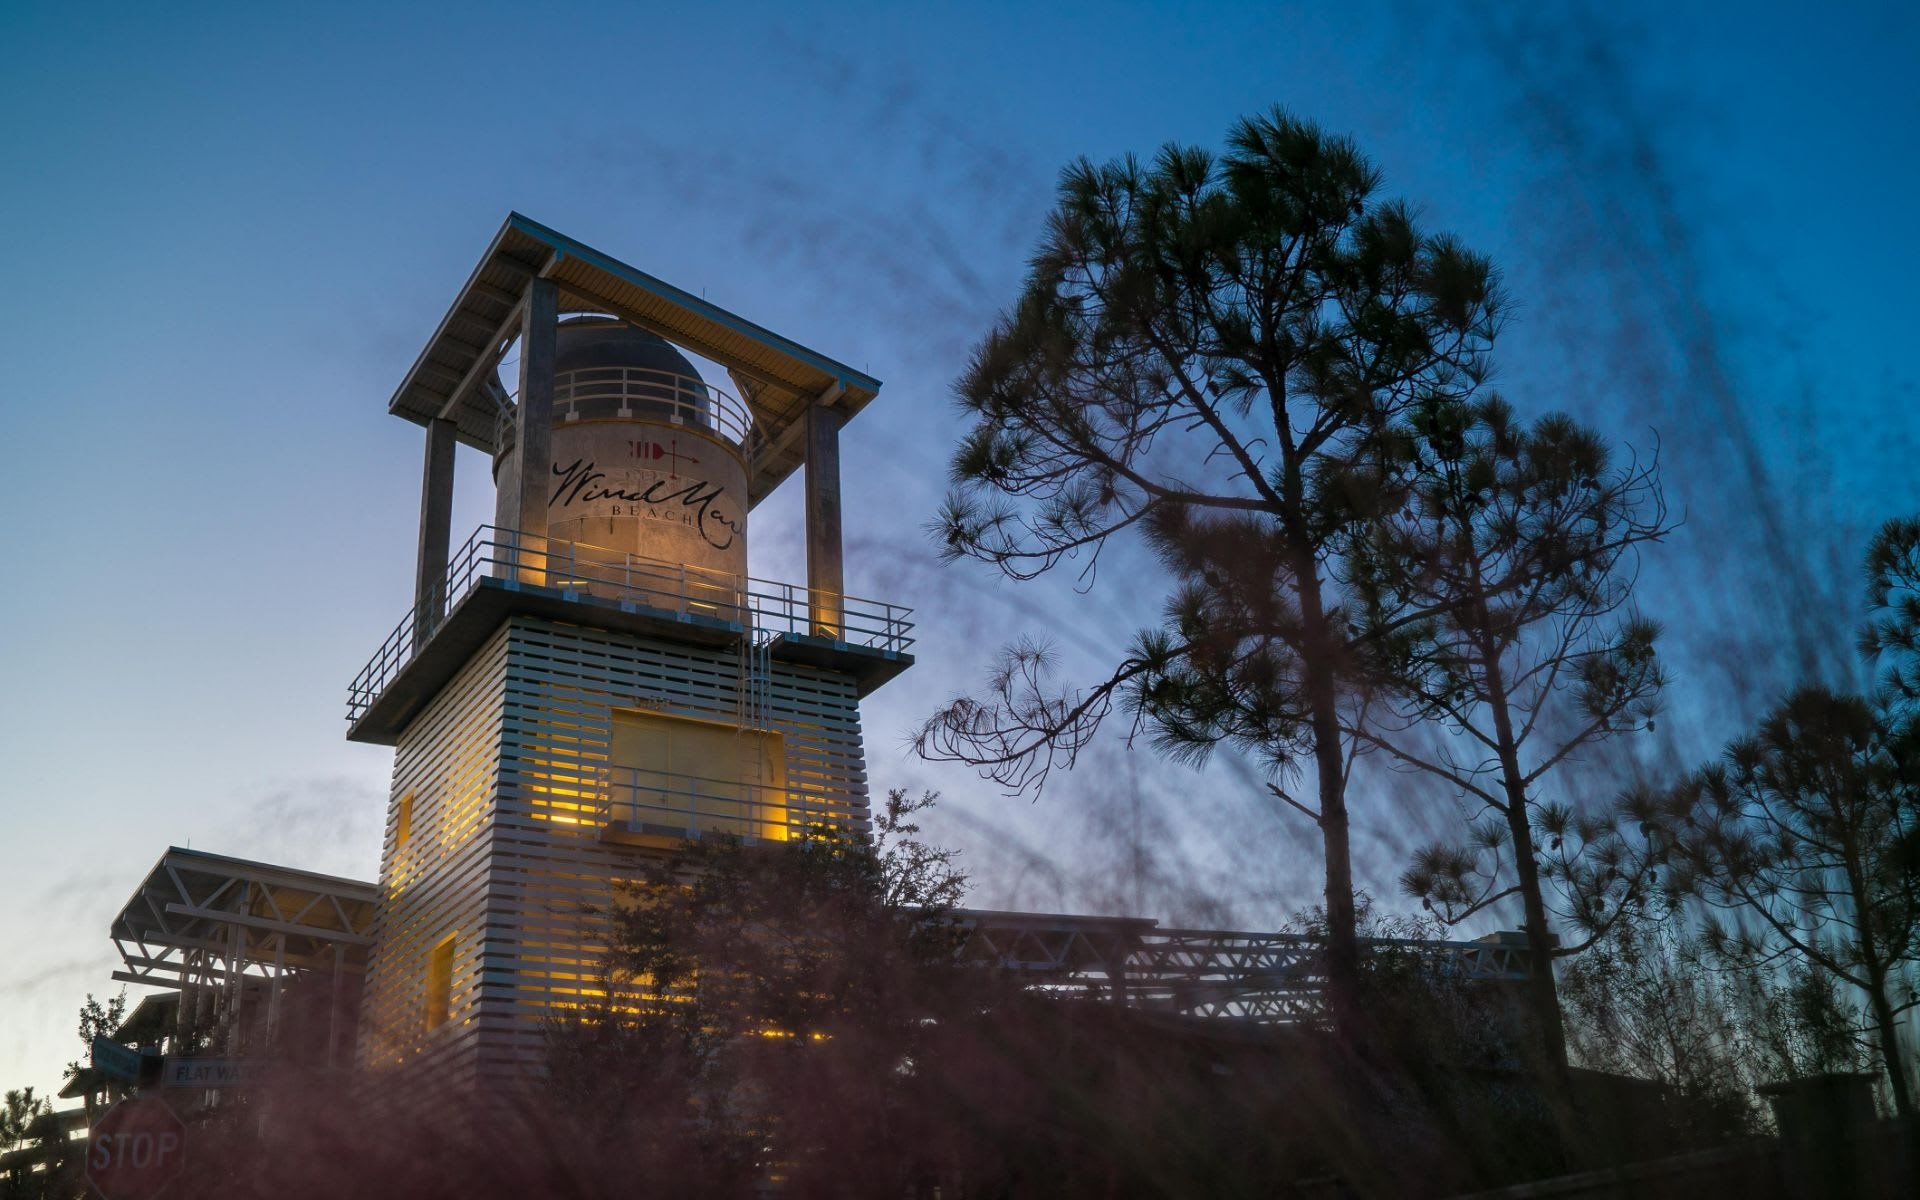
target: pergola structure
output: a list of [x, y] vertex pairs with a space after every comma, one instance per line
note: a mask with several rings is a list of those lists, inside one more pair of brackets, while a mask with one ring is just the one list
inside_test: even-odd
[[[112, 922], [109, 933], [127, 969], [112, 973], [116, 981], [173, 989], [178, 996], [173, 1036], [176, 1045], [192, 1046], [202, 1034], [225, 1038], [227, 1052], [240, 1052], [244, 1018], [255, 1020], [269, 1045], [280, 1028], [285, 987], [297, 975], [323, 980], [327, 999], [324, 1065], [346, 1065], [354, 1027], [359, 976], [364, 972], [378, 890], [369, 883], [171, 846], [153, 867]], [[262, 1013], [248, 1012], [254, 1002], [266, 1005]]]
[[[753, 427], [746, 444], [749, 508], [804, 464], [808, 590], [820, 604], [845, 593], [838, 438], [841, 427], [877, 395], [881, 382], [514, 212], [510, 214], [390, 400], [389, 411], [427, 429], [415, 602], [424, 616], [437, 604], [436, 589], [447, 574], [456, 441], [494, 455], [509, 435], [519, 451], [497, 482], [504, 500], [497, 523], [537, 543], [548, 534], [548, 505], [544, 482], [555, 402], [556, 327], [561, 314], [611, 314], [724, 367], [750, 413]], [[518, 391], [510, 398], [498, 380], [502, 358], [519, 341]], [[531, 463], [539, 486], [522, 487], [521, 466]], [[837, 629], [837, 614], [822, 610], [818, 624]]]
[[[854, 674], [862, 697], [911, 665], [908, 609], [846, 596], [839, 444], [840, 428], [877, 397], [880, 381], [516, 213], [510, 213], [388, 402], [389, 412], [426, 428], [414, 593], [406, 614], [349, 687], [349, 739], [389, 745], [510, 612], [606, 626], [626, 632], [731, 645], [746, 635], [775, 642], [774, 656]], [[563, 380], [557, 370], [560, 317], [570, 314], [602, 314], [633, 325], [723, 368], [744, 407], [742, 451], [749, 510], [797, 471], [804, 471], [806, 586], [743, 578], [722, 580], [682, 564], [629, 559], [624, 570], [601, 570], [591, 588], [570, 586], [582, 573], [571, 540], [549, 536], [551, 442]], [[495, 456], [496, 519], [456, 549], [451, 525], [456, 444]], [[502, 361], [517, 346], [517, 387], [502, 384]]]

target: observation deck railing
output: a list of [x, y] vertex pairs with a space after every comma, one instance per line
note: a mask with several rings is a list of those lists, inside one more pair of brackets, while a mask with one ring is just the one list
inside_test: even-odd
[[766, 581], [493, 526], [481, 526], [450, 559], [447, 573], [424, 604], [406, 613], [349, 686], [347, 720], [358, 721], [411, 661], [461, 599], [490, 579], [575, 597], [587, 596], [738, 628], [758, 641], [781, 636], [818, 638], [845, 646], [903, 655], [913, 643], [911, 609], [874, 600], [816, 592], [800, 585]]
[[[554, 421], [563, 423], [586, 419], [626, 419], [651, 420], [703, 430], [751, 453], [762, 438], [749, 407], [738, 398], [693, 376], [651, 368], [611, 366], [584, 368], [558, 373], [554, 381]], [[496, 443], [506, 445], [512, 441], [514, 426], [511, 412], [502, 413]]]

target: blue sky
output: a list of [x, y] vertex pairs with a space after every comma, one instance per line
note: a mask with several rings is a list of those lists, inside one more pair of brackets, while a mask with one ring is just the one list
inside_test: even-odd
[[[937, 701], [981, 677], [988, 647], [1012, 630], [1056, 628], [1070, 669], [1152, 616], [1158, 595], [1113, 571], [1086, 597], [1061, 581], [1019, 589], [935, 560], [918, 526], [934, 511], [956, 422], [945, 396], [969, 345], [1014, 292], [1060, 165], [1183, 141], [1216, 146], [1234, 118], [1278, 102], [1357, 139], [1426, 218], [1497, 258], [1517, 303], [1501, 357], [1501, 384], [1522, 410], [1569, 409], [1662, 460], [1683, 531], [1647, 563], [1640, 603], [1669, 624], [1676, 717], [1622, 769], [1650, 770], [1706, 754], [1794, 677], [1846, 674], [1855, 560], [1874, 523], [1920, 507], [1909, 293], [1920, 268], [1911, 211], [1920, 169], [1916, 17], [1896, 6], [1608, 6], [1528, 16], [1506, 5], [600, 5], [57, 5], [18, 0], [0, 10], [0, 220], [10, 232], [0, 294], [6, 586], [0, 589], [0, 899], [0, 1086], [56, 1084], [82, 994], [110, 990], [105, 922], [170, 843], [372, 877], [389, 755], [342, 740], [344, 684], [399, 617], [409, 594], [420, 433], [383, 412], [387, 397], [509, 208], [517, 210], [887, 381], [880, 399], [846, 434], [851, 589], [921, 610], [921, 666], [868, 703], [874, 784], [945, 788], [936, 832], [964, 847], [987, 904], [1124, 908], [1170, 919], [1275, 923], [1318, 891], [1312, 840], [1228, 767], [1198, 777], [1113, 742], [1035, 805], [905, 757], [903, 736]], [[1363, 881], [1388, 897], [1407, 844], [1452, 818], [1389, 780], [1373, 780], [1357, 833]], [[755, 573], [799, 579], [797, 497], [778, 494], [753, 515]], [[456, 538], [486, 517], [485, 463], [464, 453]]]

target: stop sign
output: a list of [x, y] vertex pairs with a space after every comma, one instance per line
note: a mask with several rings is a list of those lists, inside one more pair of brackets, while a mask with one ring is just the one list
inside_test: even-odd
[[103, 1200], [146, 1200], [168, 1184], [184, 1168], [186, 1126], [161, 1099], [150, 1096], [135, 1096], [116, 1103], [93, 1126], [89, 1134], [86, 1175]]

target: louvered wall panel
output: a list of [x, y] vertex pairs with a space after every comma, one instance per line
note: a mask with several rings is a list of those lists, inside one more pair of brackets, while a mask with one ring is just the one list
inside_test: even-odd
[[777, 730], [783, 737], [788, 785], [824, 818], [865, 827], [868, 796], [854, 683], [830, 672], [772, 660], [747, 650], [695, 646], [518, 616], [509, 625], [499, 784], [487, 905], [488, 935], [481, 1072], [487, 1076], [513, 1078], [544, 1061], [544, 1019], [597, 995], [602, 920], [587, 911], [611, 903], [615, 881], [635, 878], [642, 849], [603, 842], [599, 821], [607, 784], [614, 711], [635, 709]]
[[[493, 853], [508, 638], [504, 625], [409, 726], [397, 743], [380, 882], [382, 895], [362, 1008], [359, 1052], [362, 1069], [388, 1073], [407, 1099], [418, 1101], [444, 1089], [468, 1091], [475, 1081], [481, 1056], [486, 899]], [[426, 1026], [428, 960], [433, 948], [449, 935], [456, 937], [448, 1020], [430, 1032]], [[401, 803], [412, 796], [410, 834], [403, 846], [398, 839]]]
[[[662, 852], [601, 839], [614, 711], [636, 709], [774, 730], [782, 735], [787, 783], [821, 818], [865, 828], [868, 796], [854, 682], [831, 672], [777, 661], [747, 648], [703, 647], [515, 615], [404, 732], [397, 747], [382, 876], [383, 897], [362, 1018], [361, 1065], [378, 1071], [402, 1068], [396, 1093], [414, 1101], [438, 1092], [522, 1078], [545, 1061], [545, 1019], [598, 996], [603, 921], [588, 911], [612, 902], [615, 882], [639, 876], [638, 857]], [[432, 1032], [425, 1029], [427, 962], [433, 947], [450, 932], [457, 934], [450, 1021]], [[405, 846], [396, 845], [400, 803], [413, 795], [412, 832]]]

